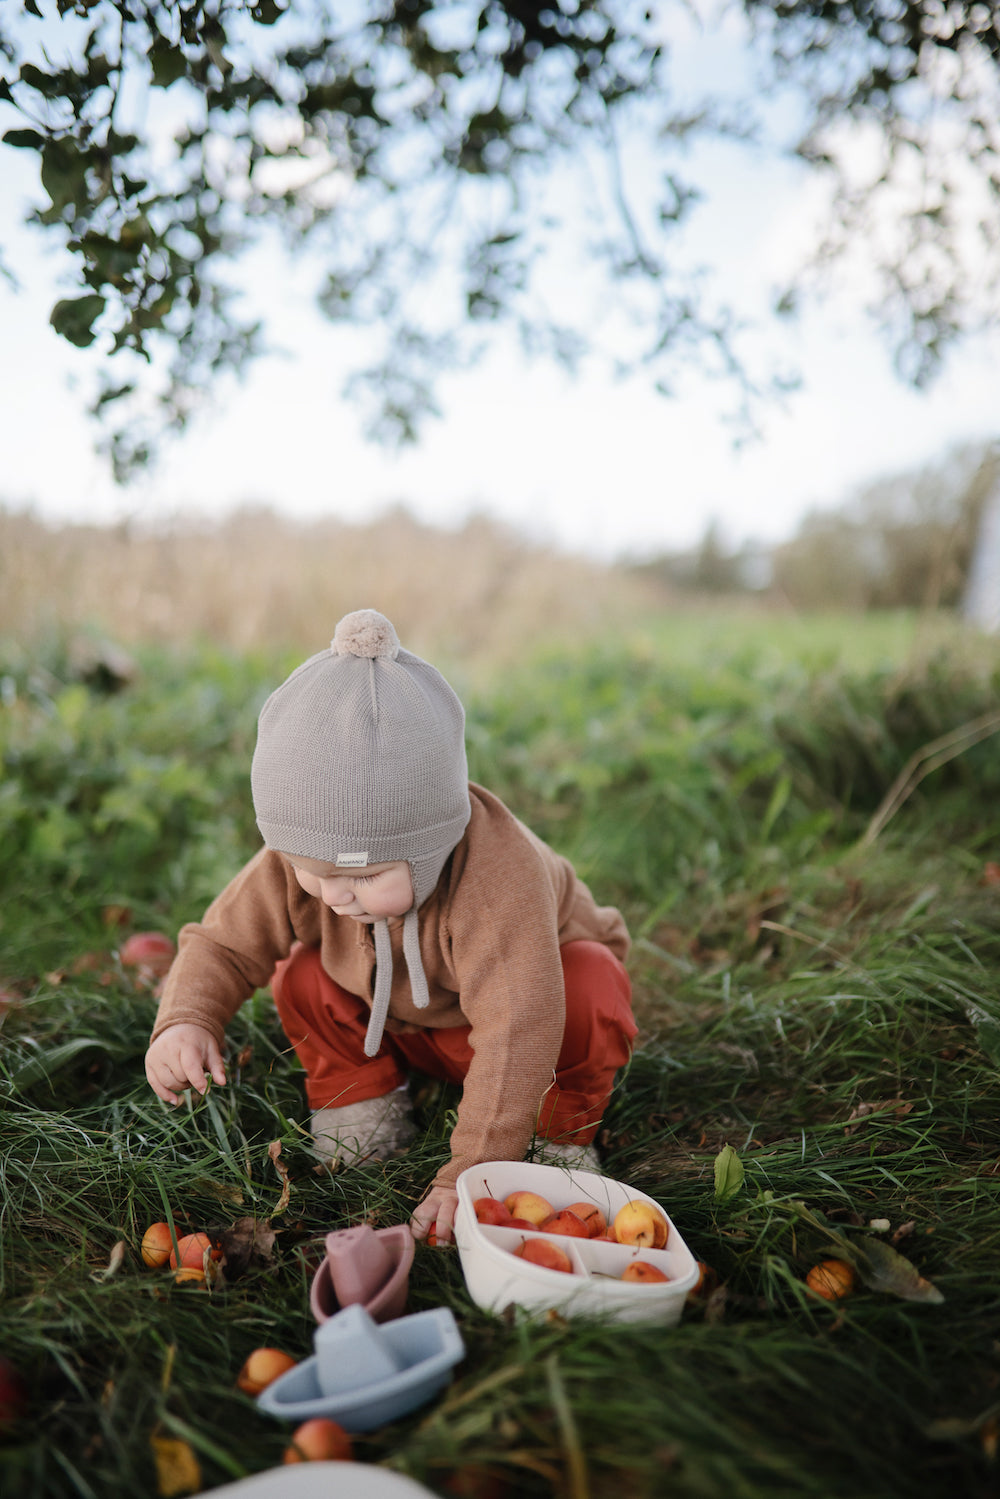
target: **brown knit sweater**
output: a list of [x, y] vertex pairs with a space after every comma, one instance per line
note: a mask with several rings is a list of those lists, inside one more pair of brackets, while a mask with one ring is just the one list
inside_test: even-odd
[[[472, 818], [435, 888], [420, 910], [420, 945], [430, 996], [429, 1008], [414, 1008], [400, 945], [401, 927], [393, 928], [394, 970], [387, 1031], [469, 1025], [473, 1055], [451, 1141], [451, 1162], [436, 1175], [435, 1186], [452, 1186], [462, 1170], [481, 1161], [523, 1158], [543, 1095], [552, 1082], [563, 1033], [564, 997], [559, 946], [577, 939], [597, 940], [624, 961], [630, 941], [619, 911], [598, 905], [569, 862], [549, 849], [491, 793], [470, 784]], [[186, 925], [180, 933], [178, 955], [168, 975], [152, 1036], [177, 1023], [194, 1023], [209, 1029], [221, 1045], [226, 1024], [255, 989], [267, 986], [276, 964], [297, 941], [320, 948], [323, 969], [346, 990], [371, 1002], [375, 950], [369, 925], [338, 916], [299, 886], [291, 867], [282, 854], [266, 849], [258, 853], [214, 901], [201, 922]]]

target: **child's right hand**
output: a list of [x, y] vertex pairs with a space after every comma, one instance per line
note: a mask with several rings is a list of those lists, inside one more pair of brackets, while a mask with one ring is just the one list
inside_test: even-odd
[[183, 1023], [168, 1027], [151, 1045], [146, 1055], [145, 1068], [148, 1081], [159, 1098], [176, 1106], [180, 1101], [179, 1093], [190, 1087], [202, 1095], [207, 1091], [206, 1072], [220, 1085], [226, 1084], [226, 1075], [221, 1052], [213, 1034], [197, 1024]]

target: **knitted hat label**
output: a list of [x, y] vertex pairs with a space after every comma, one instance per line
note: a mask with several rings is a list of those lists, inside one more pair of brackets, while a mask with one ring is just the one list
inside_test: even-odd
[[335, 860], [336, 867], [358, 868], [367, 866], [369, 862], [369, 852], [362, 852], [338, 854]]

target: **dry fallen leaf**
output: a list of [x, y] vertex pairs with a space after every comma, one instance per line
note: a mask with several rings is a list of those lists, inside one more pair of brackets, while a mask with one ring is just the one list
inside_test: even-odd
[[721, 1324], [725, 1320], [728, 1297], [727, 1285], [721, 1284], [711, 1291], [705, 1302], [705, 1321], [710, 1324]]
[[860, 1126], [861, 1121], [873, 1114], [890, 1114], [900, 1117], [908, 1115], [914, 1107], [914, 1103], [898, 1098], [890, 1100], [884, 1100], [871, 1103], [860, 1102], [851, 1112], [848, 1121], [844, 1128], [845, 1135], [852, 1135]]
[[[889, 1293], [907, 1300], [936, 1304], [944, 1302], [943, 1294], [928, 1280], [924, 1278], [913, 1264], [883, 1240], [870, 1234], [862, 1238], [846, 1237], [831, 1226], [823, 1214], [811, 1210], [801, 1201], [795, 1204], [796, 1216], [800, 1222], [820, 1231], [828, 1246], [832, 1246], [837, 1254], [853, 1266], [859, 1278], [868, 1289]], [[894, 1241], [912, 1228], [909, 1224], [901, 1227], [893, 1237]]]
[[995, 1406], [972, 1417], [947, 1417], [934, 1420], [925, 1428], [925, 1434], [930, 1440], [955, 1443], [977, 1439], [987, 1461], [992, 1464], [996, 1460], [1000, 1435], [1000, 1410]]
[[199, 1461], [189, 1443], [181, 1439], [164, 1436], [154, 1432], [150, 1438], [157, 1474], [157, 1491], [162, 1499], [177, 1499], [181, 1496], [201, 1492], [202, 1478]]
[[107, 1281], [116, 1274], [123, 1264], [127, 1246], [125, 1241], [118, 1241], [112, 1248], [107, 1267], [103, 1270], [92, 1273], [91, 1279], [97, 1282]]
[[270, 1226], [270, 1220], [247, 1216], [236, 1220], [218, 1236], [223, 1254], [222, 1265], [227, 1281], [232, 1281], [253, 1266], [268, 1266], [272, 1261], [276, 1231]]
[[243, 1192], [234, 1184], [223, 1182], [219, 1182], [207, 1177], [197, 1177], [192, 1180], [192, 1185], [198, 1192], [211, 1197], [220, 1202], [236, 1206], [242, 1206], [244, 1202]]
[[271, 1218], [277, 1217], [287, 1209], [290, 1200], [291, 1186], [288, 1168], [281, 1159], [281, 1140], [274, 1140], [268, 1148], [268, 1154], [283, 1183], [282, 1192], [277, 1205], [272, 1211]]
[[863, 1245], [853, 1243], [853, 1259], [859, 1276], [868, 1289], [887, 1292], [906, 1300], [937, 1304], [944, 1302], [943, 1294], [928, 1280], [923, 1277], [912, 1263], [883, 1241], [875, 1238], [866, 1238]]

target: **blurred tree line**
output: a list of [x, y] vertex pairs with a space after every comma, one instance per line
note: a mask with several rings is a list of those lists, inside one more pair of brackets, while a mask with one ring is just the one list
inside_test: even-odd
[[887, 477], [864, 487], [839, 506], [811, 509], [788, 541], [769, 548], [750, 540], [738, 546], [728, 546], [717, 520], [711, 521], [696, 549], [660, 555], [631, 564], [635, 573], [674, 592], [708, 595], [771, 593], [798, 608], [847, 608], [855, 610], [919, 607], [960, 608], [965, 597], [973, 560], [981, 536], [984, 508], [1000, 487], [1000, 443], [956, 447], [941, 463]]

